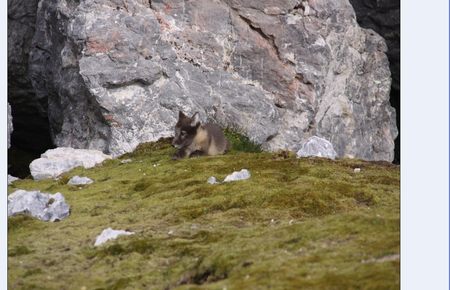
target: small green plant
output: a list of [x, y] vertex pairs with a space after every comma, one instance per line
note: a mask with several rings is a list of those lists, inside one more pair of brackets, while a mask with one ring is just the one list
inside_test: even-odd
[[224, 133], [226, 137], [231, 143], [232, 144], [231, 151], [237, 151], [254, 153], [258, 153], [262, 152], [261, 147], [261, 146], [253, 142], [247, 137], [229, 128], [228, 128], [224, 130]]

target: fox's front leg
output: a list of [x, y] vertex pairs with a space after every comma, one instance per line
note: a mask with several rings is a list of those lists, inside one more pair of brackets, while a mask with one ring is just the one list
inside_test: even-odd
[[200, 150], [195, 150], [197, 151], [193, 151], [189, 156], [190, 157], [197, 157], [204, 156], [205, 154], [204, 152]]
[[187, 148], [181, 148], [172, 156], [172, 160], [176, 160], [181, 159], [187, 157], [191, 154], [191, 150], [190, 150]]

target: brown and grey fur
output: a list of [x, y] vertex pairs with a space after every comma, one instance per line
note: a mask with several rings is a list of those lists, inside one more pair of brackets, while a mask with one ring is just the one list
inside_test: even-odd
[[178, 121], [175, 127], [175, 136], [172, 143], [178, 149], [172, 159], [179, 159], [187, 157], [202, 155], [216, 155], [223, 154], [230, 149], [230, 144], [224, 135], [220, 127], [214, 124], [209, 123], [205, 124], [200, 124], [199, 116], [197, 112], [191, 117], [186, 116], [183, 112], [180, 111]]

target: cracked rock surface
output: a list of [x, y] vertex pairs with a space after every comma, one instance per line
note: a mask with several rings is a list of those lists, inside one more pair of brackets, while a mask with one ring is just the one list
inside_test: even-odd
[[370, 160], [392, 160], [394, 156], [394, 139], [397, 134], [394, 109], [389, 105], [389, 91], [391, 80], [385, 42], [377, 33], [358, 27], [352, 7], [347, 0], [329, 1], [321, 0], [299, 1], [247, 0], [195, 1], [173, 0], [128, 0], [124, 1], [90, 0], [77, 2], [60, 0], [41, 0], [36, 15], [36, 31], [33, 38], [29, 61], [31, 79], [37, 98], [48, 98], [48, 113], [52, 138], [57, 146], [96, 149], [116, 156], [131, 151], [140, 143], [171, 136], [179, 109], [190, 115], [198, 110], [203, 121], [214, 121], [225, 127], [230, 127], [244, 134], [267, 150], [288, 149], [296, 152], [305, 140], [317, 134], [330, 141], [339, 157], [355, 157]]

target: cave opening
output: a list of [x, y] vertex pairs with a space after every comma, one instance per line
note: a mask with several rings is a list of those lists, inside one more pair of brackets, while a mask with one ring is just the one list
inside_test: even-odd
[[34, 108], [25, 104], [16, 104], [11, 97], [11, 112], [13, 124], [13, 131], [11, 135], [11, 145], [8, 151], [8, 174], [21, 178], [25, 178], [30, 175], [29, 164], [35, 159], [39, 158], [41, 154], [47, 150], [55, 147], [51, 138], [50, 133], [48, 118], [40, 113]]
[[29, 58], [35, 33], [36, 19], [36, 14], [39, 0], [22, 1], [18, 0], [12, 0], [8, 2], [8, 19], [7, 23], [8, 37], [8, 72], [8, 102], [11, 107], [11, 112], [13, 129], [10, 138], [10, 146], [8, 150], [8, 174], [21, 178], [24, 178], [30, 175], [29, 164], [47, 150], [54, 147], [52, 139], [50, 135], [50, 129], [47, 111], [47, 98], [38, 98], [32, 85], [29, 75]]

